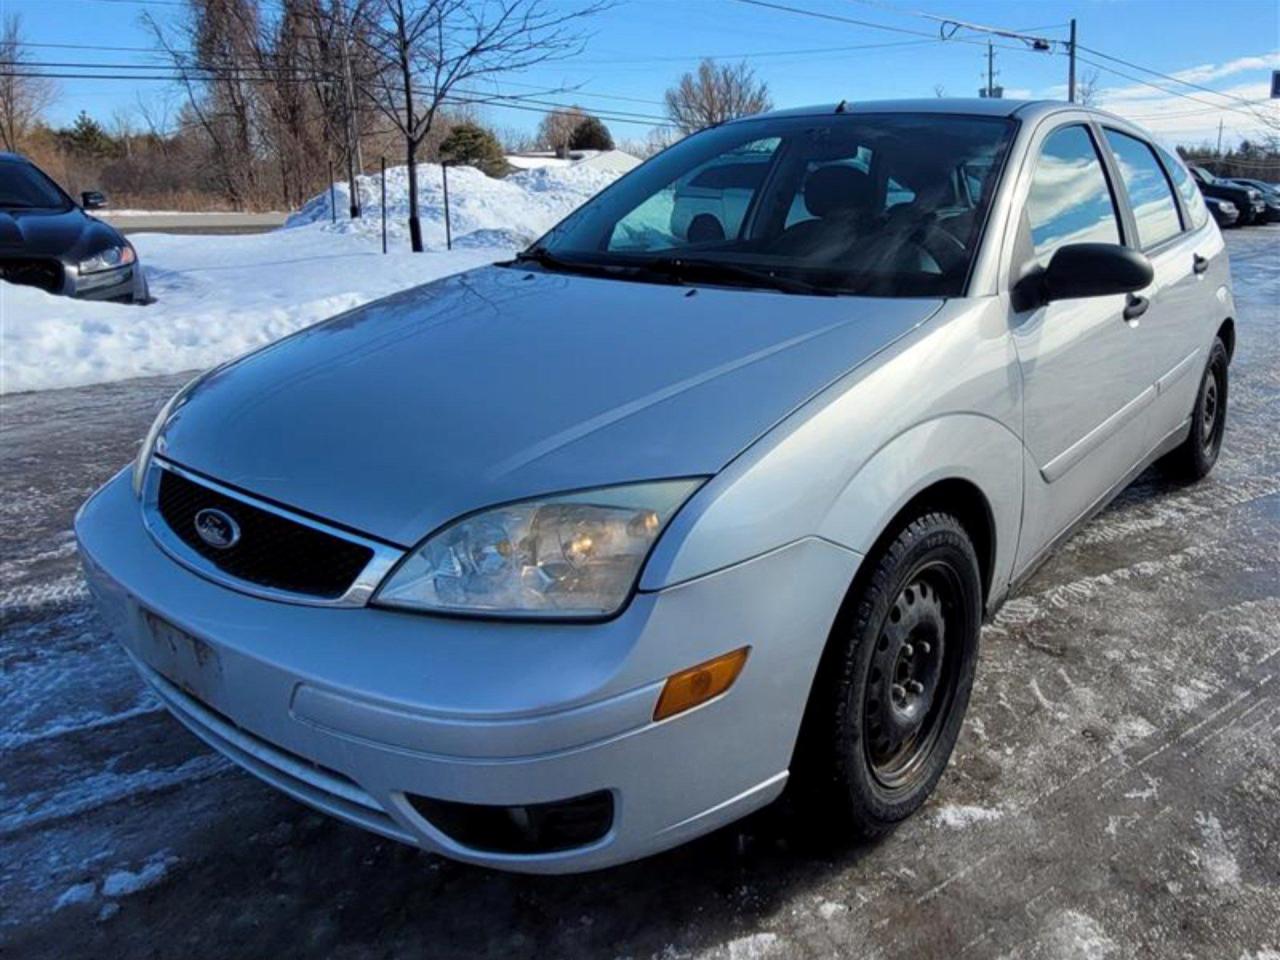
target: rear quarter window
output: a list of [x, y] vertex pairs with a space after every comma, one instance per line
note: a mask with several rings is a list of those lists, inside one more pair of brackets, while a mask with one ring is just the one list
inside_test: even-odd
[[1139, 244], [1144, 249], [1148, 249], [1181, 233], [1181, 222], [1171, 186], [1163, 168], [1150, 145], [1139, 139], [1107, 127], [1104, 134], [1118, 166], [1130, 203], [1136, 224]]
[[1180, 195], [1190, 220], [1188, 228], [1193, 230], [1198, 229], [1207, 222], [1209, 214], [1202, 195], [1194, 179], [1182, 161], [1161, 147], [1159, 151], [1175, 187]]

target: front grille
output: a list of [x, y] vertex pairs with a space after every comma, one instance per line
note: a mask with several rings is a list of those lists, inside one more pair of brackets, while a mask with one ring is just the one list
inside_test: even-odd
[[[182, 542], [227, 575], [258, 585], [283, 591], [330, 599], [344, 595], [374, 555], [372, 549], [295, 521], [204, 486], [170, 470], [161, 470], [156, 507], [164, 522]], [[220, 510], [239, 526], [239, 540], [223, 549], [210, 545], [197, 532], [196, 515], [206, 509]]]
[[0, 278], [15, 284], [33, 286], [51, 293], [58, 293], [63, 285], [64, 270], [62, 265], [57, 259], [43, 258], [6, 257], [0, 259]]

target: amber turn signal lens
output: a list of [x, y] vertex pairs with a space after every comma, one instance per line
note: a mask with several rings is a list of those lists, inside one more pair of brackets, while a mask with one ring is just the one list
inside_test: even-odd
[[667, 679], [654, 711], [654, 720], [659, 721], [689, 709], [715, 697], [724, 692], [734, 683], [746, 661], [750, 648], [744, 647], [672, 675]]

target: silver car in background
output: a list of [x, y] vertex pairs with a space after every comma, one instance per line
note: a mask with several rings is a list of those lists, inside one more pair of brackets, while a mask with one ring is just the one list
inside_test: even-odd
[[[75, 528], [97, 605], [142, 674], [186, 727], [251, 772], [310, 805], [379, 833], [473, 864], [537, 873], [594, 869], [667, 849], [782, 798], [825, 835], [878, 836], [920, 808], [945, 770], [971, 693], [981, 624], [1056, 545], [1153, 461], [1192, 481], [1215, 465], [1225, 426], [1234, 311], [1225, 246], [1185, 166], [1126, 120], [1069, 104], [934, 100], [830, 105], [742, 119], [689, 137], [607, 188], [516, 259], [428, 284], [341, 315], [207, 373], [175, 396], [158, 415], [136, 460], [85, 503]], [[699, 214], [727, 219], [691, 232], [676, 213], [678, 187], [747, 154], [761, 170], [748, 199], [699, 203]]]

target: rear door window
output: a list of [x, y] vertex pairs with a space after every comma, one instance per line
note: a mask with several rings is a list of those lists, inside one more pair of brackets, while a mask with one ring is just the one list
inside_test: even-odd
[[1178, 234], [1182, 228], [1171, 186], [1152, 148], [1143, 141], [1107, 127], [1104, 133], [1119, 168], [1135, 219], [1139, 244], [1142, 249], [1149, 249]]
[[1121, 239], [1119, 220], [1105, 172], [1093, 139], [1085, 126], [1072, 125], [1053, 132], [1045, 140], [1036, 164], [1026, 208], [1035, 259], [1045, 265], [1058, 248], [1068, 243], [1091, 242], [1119, 243]]

